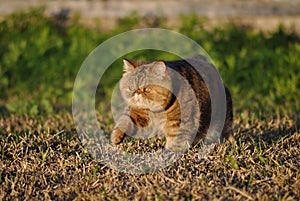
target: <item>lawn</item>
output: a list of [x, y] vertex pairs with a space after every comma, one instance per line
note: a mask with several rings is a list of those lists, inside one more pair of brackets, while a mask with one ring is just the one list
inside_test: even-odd
[[[173, 164], [156, 172], [141, 175], [124, 173], [114, 169], [96, 160], [84, 147], [75, 129], [72, 114], [72, 93], [74, 81], [82, 63], [89, 53], [101, 43], [117, 34], [134, 28], [153, 27], [170, 28], [165, 25], [165, 19], [161, 16], [153, 25], [147, 18], [141, 18], [135, 14], [121, 19], [115, 29], [109, 32], [101, 27], [89, 28], [79, 22], [80, 16], [75, 16], [65, 20], [44, 16], [44, 9], [34, 9], [28, 12], [17, 13], [6, 17], [0, 22], [0, 200], [20, 199], [47, 200], [114, 200], [118, 199], [157, 200], [298, 200], [300, 195], [300, 73], [300, 34], [281, 26], [271, 32], [259, 32], [248, 26], [228, 24], [209, 29], [204, 29], [205, 19], [193, 15], [181, 16], [180, 26], [171, 29], [186, 35], [200, 44], [208, 53], [216, 64], [224, 82], [232, 92], [234, 105], [234, 133], [236, 144], [218, 144], [206, 158], [199, 157], [200, 145], [196, 146], [183, 155]], [[96, 105], [99, 122], [108, 135], [113, 125], [109, 104], [110, 95], [122, 72], [122, 57], [114, 62], [106, 73], [114, 77], [108, 76], [101, 81], [105, 87], [98, 87]], [[132, 59], [174, 59], [174, 55], [165, 52], [149, 50], [140, 50], [123, 56]], [[150, 143], [135, 141], [130, 141], [118, 147], [129, 152], [136, 150], [148, 151], [162, 142], [154, 140]]]

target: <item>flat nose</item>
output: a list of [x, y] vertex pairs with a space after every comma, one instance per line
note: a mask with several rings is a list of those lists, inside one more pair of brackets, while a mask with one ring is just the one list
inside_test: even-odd
[[142, 94], [142, 90], [139, 89], [135, 91], [135, 93], [140, 94]]

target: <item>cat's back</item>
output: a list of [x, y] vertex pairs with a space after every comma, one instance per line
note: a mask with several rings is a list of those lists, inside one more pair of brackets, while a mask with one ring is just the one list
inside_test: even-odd
[[180, 74], [190, 85], [194, 91], [196, 96], [198, 100], [202, 100], [202, 101], [206, 100], [209, 101], [209, 94], [208, 89], [202, 77], [198, 71], [197, 72], [196, 68], [200, 68], [207, 63], [206, 58], [200, 55], [198, 56], [186, 59], [170, 61], [165, 62], [168, 67], [173, 70]]

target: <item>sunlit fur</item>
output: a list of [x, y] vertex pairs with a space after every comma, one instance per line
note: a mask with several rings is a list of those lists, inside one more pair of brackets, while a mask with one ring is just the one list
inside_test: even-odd
[[[156, 74], [153, 70], [153, 64], [146, 64], [138, 68], [132, 69], [127, 72], [125, 72], [120, 82], [120, 89], [123, 96], [126, 101], [130, 107], [134, 107], [142, 109], [148, 109], [152, 111], [156, 111], [161, 110], [167, 105], [171, 96], [170, 88], [171, 86], [171, 81], [170, 77], [166, 74]], [[146, 88], [152, 89], [148, 92], [146, 92]]]
[[[134, 136], [143, 135], [148, 132], [155, 133], [162, 131], [166, 139], [166, 149], [173, 151], [181, 151], [205, 138], [210, 123], [211, 115], [211, 104], [208, 89], [199, 73], [185, 60], [170, 61], [168, 62], [159, 61], [149, 62], [124, 60], [124, 73], [120, 83], [120, 90], [127, 104], [127, 108], [124, 108], [124, 112], [119, 118], [111, 135], [111, 141], [115, 144], [121, 143], [126, 135]], [[233, 140], [232, 131], [232, 123], [233, 117], [231, 96], [228, 89], [225, 86], [227, 107], [226, 118], [222, 134], [222, 139], [225, 138], [229, 140]], [[201, 66], [210, 65], [203, 56], [195, 57], [197, 65]], [[173, 71], [180, 75], [179, 77], [183, 77], [183, 81], [175, 79]]]

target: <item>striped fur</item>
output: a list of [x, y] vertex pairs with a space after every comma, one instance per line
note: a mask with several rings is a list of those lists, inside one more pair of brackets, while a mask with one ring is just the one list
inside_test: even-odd
[[[205, 138], [211, 118], [211, 102], [208, 89], [202, 78], [193, 67], [185, 60], [144, 62], [146, 61], [134, 61], [124, 60], [124, 73], [120, 83], [120, 89], [125, 100], [128, 106], [120, 117], [111, 135], [111, 141], [115, 144], [121, 143], [126, 135], [135, 136], [145, 135], [149, 137], [156, 133], [162, 131], [166, 139], [166, 148], [172, 151], [181, 151]], [[231, 141], [233, 140], [232, 131], [232, 125], [233, 117], [231, 96], [229, 90], [225, 87], [227, 106], [226, 117], [222, 137]], [[199, 65], [210, 65], [204, 57], [198, 56]], [[152, 134], [147, 135], [147, 132]]]

